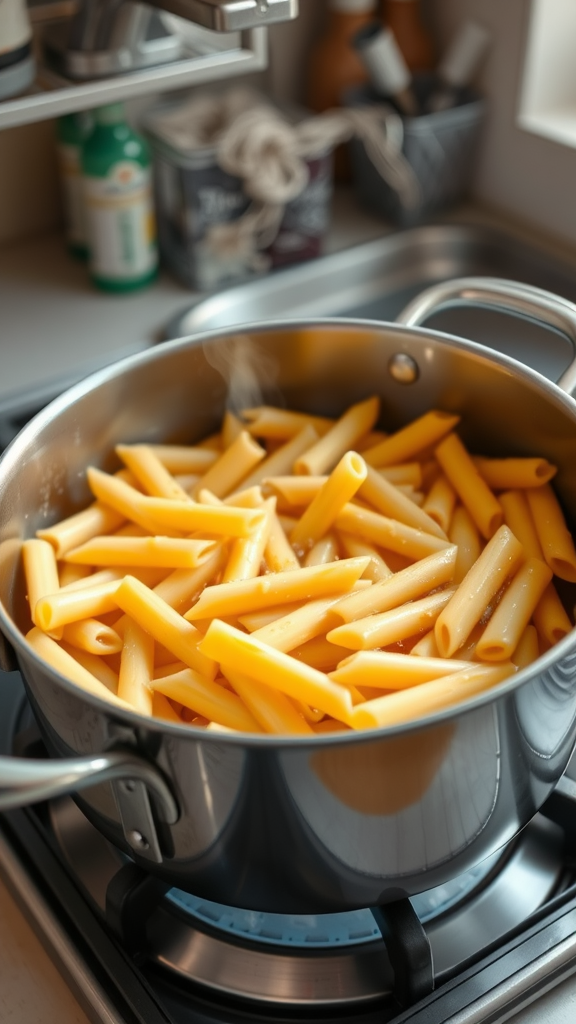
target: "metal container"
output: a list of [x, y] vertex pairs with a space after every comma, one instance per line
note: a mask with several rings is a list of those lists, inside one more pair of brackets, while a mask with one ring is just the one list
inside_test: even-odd
[[[355, 193], [362, 205], [396, 224], [405, 226], [418, 224], [431, 215], [449, 207], [462, 198], [469, 186], [477, 152], [480, 130], [485, 113], [486, 102], [471, 90], [463, 90], [459, 104], [445, 110], [403, 118], [402, 153], [413, 171], [419, 186], [419, 199], [413, 207], [404, 207], [399, 196], [381, 176], [360, 139], [355, 138], [350, 142]], [[361, 106], [378, 102], [368, 87], [347, 93], [346, 101], [349, 106]], [[420, 98], [427, 94], [427, 83], [421, 80], [416, 85]]]
[[[83, 470], [90, 463], [113, 469], [116, 442], [198, 439], [216, 427], [234, 387], [214, 367], [235, 336], [234, 329], [171, 342], [100, 372], [55, 401], [23, 430], [0, 461], [0, 622], [24, 676], [31, 703], [53, 760], [45, 764], [1, 758], [2, 808], [82, 787], [79, 804], [102, 833], [139, 863], [172, 883], [207, 899], [256, 910], [292, 913], [334, 911], [378, 904], [440, 884], [501, 848], [527, 823], [549, 795], [568, 764], [576, 739], [576, 635], [571, 634], [531, 665], [493, 691], [413, 723], [391, 728], [302, 739], [210, 733], [142, 717], [87, 695], [42, 662], [23, 640], [28, 621], [19, 556], [22, 538], [90, 501]], [[489, 454], [539, 454], [558, 464], [557, 490], [573, 521], [576, 517], [576, 406], [570, 394], [576, 386], [576, 360], [556, 386], [515, 361], [471, 342], [416, 326], [433, 308], [463, 300], [503, 308], [547, 323], [576, 342], [576, 306], [543, 292], [510, 283], [479, 279], [440, 287], [405, 314], [406, 325], [337, 320], [242, 326], [242, 340], [249, 338], [262, 394], [246, 396], [330, 415], [374, 392], [381, 394], [385, 424], [391, 430], [434, 406], [462, 414], [462, 437], [472, 450]]]

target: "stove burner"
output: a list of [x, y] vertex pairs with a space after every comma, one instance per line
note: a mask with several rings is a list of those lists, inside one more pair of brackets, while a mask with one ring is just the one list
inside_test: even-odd
[[[370, 910], [333, 914], [288, 916], [250, 912], [213, 903], [173, 888], [156, 901], [146, 923], [148, 958], [178, 978], [226, 995], [267, 1003], [329, 1005], [360, 1004], [390, 998], [394, 979], [382, 937]], [[446, 884], [412, 898], [411, 903], [425, 927], [432, 952], [436, 980], [452, 976], [487, 946], [494, 945], [523, 922], [561, 887], [563, 874], [563, 837], [561, 827], [539, 814], [512, 848]], [[110, 914], [110, 888], [117, 885], [125, 859], [95, 829], [69, 797], [50, 805], [51, 827], [65, 862], [102, 915]], [[140, 919], [131, 930], [129, 922], [123, 926], [141, 938], [144, 930]]]
[[[173, 888], [166, 895], [166, 899], [179, 909], [197, 919], [200, 927], [206, 923], [233, 940], [239, 937], [246, 940], [280, 946], [305, 949], [310, 947], [326, 949], [356, 945], [372, 941], [381, 941], [381, 933], [370, 910], [364, 909], [349, 912], [315, 915], [285, 915], [242, 910], [199, 898], [190, 893]], [[481, 864], [445, 884], [412, 897], [410, 901], [420, 921], [424, 924], [462, 903], [490, 874], [503, 854], [498, 852]]]

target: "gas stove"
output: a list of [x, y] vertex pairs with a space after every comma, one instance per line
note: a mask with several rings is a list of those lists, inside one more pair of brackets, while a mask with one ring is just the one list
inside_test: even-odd
[[[70, 797], [0, 816], [0, 874], [20, 903], [92, 1021], [113, 1024], [230, 1024], [299, 1021], [329, 1024], [475, 1024], [505, 1021], [519, 1014], [518, 1021], [572, 1022], [576, 987], [568, 980], [576, 968], [576, 771], [574, 762], [542, 809], [511, 846], [449, 883], [389, 907], [315, 916], [262, 914], [224, 906], [157, 882], [120, 853], [91, 825]], [[41, 757], [42, 747], [18, 672], [0, 674], [0, 753]]]

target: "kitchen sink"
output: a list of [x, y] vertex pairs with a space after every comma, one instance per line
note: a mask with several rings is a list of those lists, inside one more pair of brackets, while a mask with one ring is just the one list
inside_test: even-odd
[[[204, 331], [266, 320], [342, 316], [391, 322], [414, 296], [433, 283], [461, 276], [485, 276], [505, 278], [532, 284], [576, 302], [576, 265], [555, 257], [512, 231], [470, 224], [429, 225], [398, 232], [340, 252], [231, 287], [197, 301], [168, 323], [166, 338], [186, 336]], [[459, 306], [439, 312], [428, 319], [425, 326], [478, 341], [526, 363], [555, 381], [569, 364], [573, 349], [566, 338], [531, 322], [492, 311]]]

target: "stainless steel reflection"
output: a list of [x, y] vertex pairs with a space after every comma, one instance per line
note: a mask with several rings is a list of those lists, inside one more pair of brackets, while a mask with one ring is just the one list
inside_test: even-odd
[[[213, 430], [232, 397], [242, 405], [264, 400], [331, 415], [374, 392], [381, 394], [387, 424], [393, 428], [435, 406], [462, 413], [462, 437], [475, 450], [491, 453], [539, 453], [560, 466], [556, 485], [566, 508], [576, 515], [576, 407], [571, 397], [519, 363], [475, 344], [422, 328], [352, 321], [319, 321], [255, 326], [173, 342], [98, 373], [57, 400], [24, 429], [0, 462], [0, 588], [2, 628], [16, 650], [32, 704], [52, 756], [95, 755], [122, 741], [159, 769], [170, 784], [181, 813], [177, 823], [156, 822], [163, 861], [150, 868], [177, 886], [214, 900], [254, 910], [311, 913], [367, 906], [435, 886], [502, 848], [533, 816], [568, 764], [576, 736], [575, 639], [572, 635], [492, 693], [404, 727], [303, 739], [209, 734], [132, 714], [80, 691], [37, 658], [23, 638], [28, 622], [19, 557], [20, 539], [91, 500], [83, 474], [88, 463], [115, 468], [114, 446], [118, 441], [193, 440]], [[130, 851], [112, 788], [106, 783], [77, 797], [89, 819], [121, 849]], [[217, 369], [239, 344], [244, 360], [248, 350], [258, 393], [237, 392], [238, 379]], [[413, 385], [399, 382], [387, 371], [391, 357], [401, 351], [411, 357], [421, 370]]]
[[[360, 1004], [380, 999], [392, 990], [393, 974], [380, 936], [349, 945], [345, 939], [318, 947], [312, 942], [302, 947], [261, 942], [257, 934], [220, 929], [211, 913], [226, 909], [210, 907], [209, 929], [198, 914], [175, 912], [170, 897], [161, 900], [148, 923], [149, 957], [178, 976], [219, 992], [269, 1003], [300, 1005]], [[538, 814], [512, 849], [469, 880], [466, 875], [461, 882], [462, 896], [446, 909], [446, 889], [458, 890], [459, 879], [451, 879], [450, 885], [415, 898], [414, 907], [424, 920], [432, 951], [437, 980], [450, 975], [481, 950], [511, 932], [558, 890], [563, 870], [563, 829]], [[94, 829], [70, 799], [65, 797], [50, 806], [51, 825], [69, 870], [104, 914], [106, 910], [106, 891], [122, 863], [119, 853]], [[287, 930], [291, 924], [263, 914], [265, 929]], [[319, 918], [320, 929], [330, 933], [333, 927], [329, 919]], [[356, 920], [349, 925], [350, 931], [358, 930], [362, 922]]]

